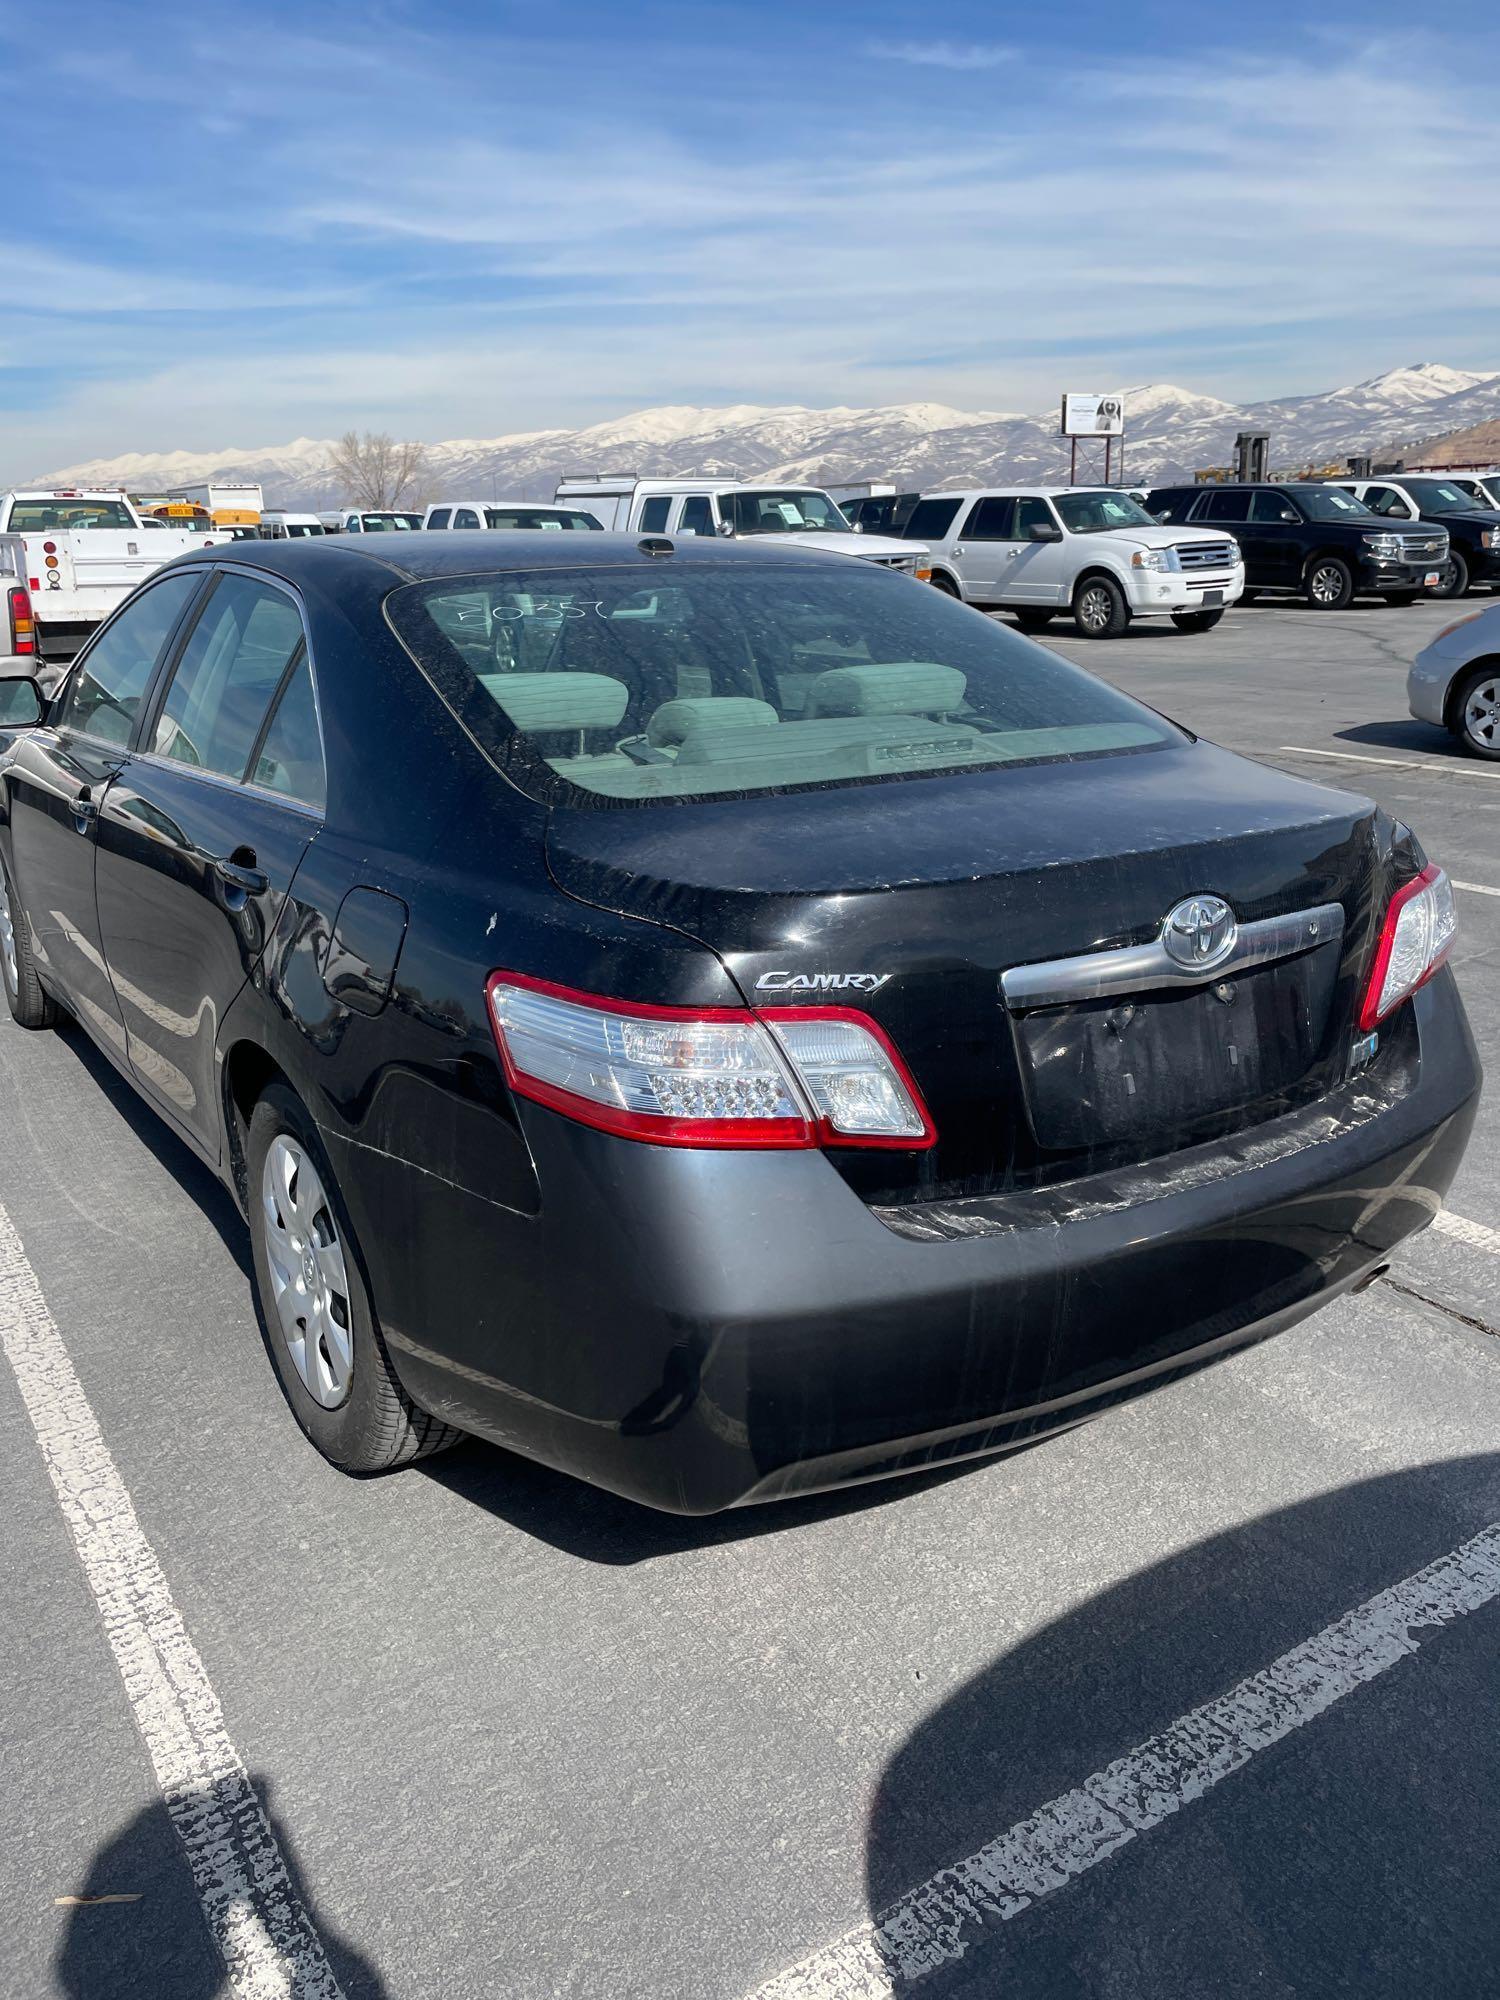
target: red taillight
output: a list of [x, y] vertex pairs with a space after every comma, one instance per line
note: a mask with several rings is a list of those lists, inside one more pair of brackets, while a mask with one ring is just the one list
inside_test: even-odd
[[1456, 934], [1456, 918], [1451, 883], [1442, 868], [1432, 865], [1394, 894], [1386, 913], [1358, 1020], [1362, 1031], [1371, 1031], [1438, 971], [1451, 952]]
[[867, 1016], [845, 1009], [678, 1008], [617, 1001], [522, 975], [497, 971], [487, 983], [488, 1012], [506, 1076], [513, 1091], [581, 1122], [632, 1139], [673, 1146], [773, 1149], [872, 1145], [922, 1150], [937, 1137], [913, 1080], [883, 1032]]
[[12, 652], [17, 656], [34, 654], [36, 649], [33, 609], [28, 591], [22, 587], [11, 587], [7, 593]]
[[43, 554], [49, 556], [57, 554], [57, 545], [52, 541], [48, 540], [43, 543]]

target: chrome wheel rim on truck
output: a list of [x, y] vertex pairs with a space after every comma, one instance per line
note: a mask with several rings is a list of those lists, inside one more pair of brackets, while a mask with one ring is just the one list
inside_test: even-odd
[[1080, 621], [1089, 632], [1096, 632], [1105, 629], [1111, 621], [1114, 609], [1112, 595], [1103, 585], [1094, 585], [1085, 589], [1079, 600], [1078, 614]]

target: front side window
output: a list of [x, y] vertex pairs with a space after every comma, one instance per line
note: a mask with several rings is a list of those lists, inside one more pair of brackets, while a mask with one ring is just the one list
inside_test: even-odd
[[950, 530], [962, 503], [959, 498], [922, 500], [916, 505], [902, 531], [903, 537], [920, 542], [933, 542], [943, 540]]
[[1390, 487], [1376, 486], [1365, 489], [1363, 504], [1370, 510], [1387, 518], [1406, 519], [1412, 518], [1412, 511], [1405, 498]]
[[63, 532], [87, 529], [134, 529], [137, 524], [128, 505], [124, 501], [46, 499], [42, 500], [18, 500], [13, 504], [8, 530], [16, 533]]
[[453, 524], [455, 529], [478, 529], [480, 525], [479, 516], [475, 510], [467, 508], [460, 508], [455, 510]]
[[684, 499], [678, 532], [709, 536], [715, 535], [716, 530], [711, 501], [707, 496], [697, 495]]
[[427, 525], [431, 529], [447, 529], [450, 521], [452, 510], [448, 508], [440, 508], [433, 511]]
[[1034, 526], [1056, 529], [1057, 524], [1045, 499], [1040, 496], [1024, 496], [1016, 501], [1015, 523], [1011, 538], [1023, 541], [1031, 540], [1031, 531]]
[[132, 737], [139, 708], [159, 656], [179, 618], [203, 580], [202, 571], [187, 570], [161, 579], [123, 607], [102, 629], [73, 674], [58, 723], [124, 748]]
[[193, 629], [151, 733], [151, 747], [158, 755], [231, 778], [242, 779], [268, 711], [293, 656], [305, 642], [297, 605], [279, 591], [239, 575], [223, 575]]
[[1251, 503], [1250, 519], [1258, 524], [1299, 523], [1300, 517], [1295, 507], [1286, 499], [1278, 493], [1263, 490], [1254, 492]]
[[1085, 492], [1056, 495], [1054, 505], [1062, 524], [1069, 532], [1077, 534], [1100, 533], [1126, 528], [1157, 525], [1151, 516], [1126, 494], [1107, 491]]
[[1015, 503], [1010, 497], [988, 497], [978, 502], [972, 511], [963, 531], [965, 539], [988, 541], [1012, 539]]
[[941, 595], [861, 563], [774, 566], [685, 562], [665, 575], [636, 566], [498, 574], [402, 586], [386, 599], [389, 622], [435, 687], [494, 761], [535, 798], [568, 804], [624, 804], [849, 783], [1159, 748], [1173, 738], [1172, 726], [1087, 674]]
[[252, 783], [323, 811], [326, 801], [325, 768], [310, 666], [304, 648], [290, 678], [284, 686], [249, 775]]

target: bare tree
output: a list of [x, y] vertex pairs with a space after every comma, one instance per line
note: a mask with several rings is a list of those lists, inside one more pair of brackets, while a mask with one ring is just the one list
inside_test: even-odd
[[390, 509], [419, 503], [428, 471], [424, 446], [413, 441], [398, 442], [388, 434], [348, 430], [333, 448], [326, 468], [347, 501], [361, 508]]

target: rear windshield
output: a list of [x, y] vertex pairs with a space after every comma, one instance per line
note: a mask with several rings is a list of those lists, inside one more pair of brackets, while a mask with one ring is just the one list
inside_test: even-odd
[[481, 745], [529, 794], [554, 803], [628, 803], [765, 792], [1147, 750], [1170, 741], [1170, 725], [1082, 670], [926, 585], [853, 561], [813, 557], [784, 565], [682, 564], [648, 577], [639, 566], [481, 575], [402, 587], [386, 600], [395, 632]]
[[585, 512], [543, 507], [519, 508], [500, 508], [485, 506], [484, 511], [486, 526], [493, 530], [549, 530], [579, 531], [600, 530], [601, 524], [591, 515]]
[[10, 531], [21, 533], [74, 530], [95, 528], [132, 529], [137, 525], [126, 502], [110, 500], [45, 500], [19, 500], [14, 503], [9, 524]]

